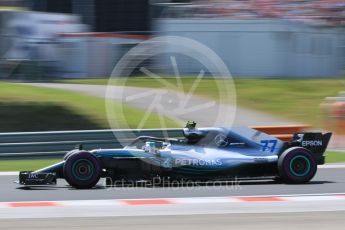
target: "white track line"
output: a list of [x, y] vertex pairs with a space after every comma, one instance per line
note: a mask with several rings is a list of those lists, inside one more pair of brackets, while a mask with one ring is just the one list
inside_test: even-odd
[[318, 168], [323, 169], [332, 169], [345, 168], [345, 164], [340, 164], [334, 163], [336, 164], [331, 164], [319, 165]]
[[18, 176], [19, 174], [19, 172], [16, 172], [12, 171], [10, 172], [0, 172], [0, 176]]
[[234, 213], [271, 213], [294, 212], [336, 211], [345, 211], [345, 194], [340, 195], [332, 194], [321, 194], [318, 195], [280, 196], [271, 196], [264, 198], [263, 196], [251, 197], [246, 196], [244, 197], [235, 196], [231, 197], [206, 197], [184, 198], [135, 199], [97, 200], [81, 200], [59, 201], [42, 201], [20, 202], [0, 202], [0, 219], [23, 218], [47, 218], [70, 217], [127, 216], [146, 216], [171, 215], [219, 214]]

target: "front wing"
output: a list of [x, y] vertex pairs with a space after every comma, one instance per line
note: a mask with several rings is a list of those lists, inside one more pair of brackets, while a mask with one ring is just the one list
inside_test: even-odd
[[35, 173], [31, 171], [21, 171], [19, 175], [19, 184], [27, 186], [42, 185], [56, 185], [57, 181], [56, 173]]

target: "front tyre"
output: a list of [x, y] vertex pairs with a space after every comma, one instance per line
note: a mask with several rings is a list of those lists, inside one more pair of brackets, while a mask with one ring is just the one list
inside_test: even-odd
[[69, 184], [75, 188], [80, 189], [88, 189], [94, 187], [98, 182], [100, 178], [102, 169], [99, 160], [95, 156], [88, 152], [79, 152], [69, 156], [64, 165], [63, 170], [64, 178]]
[[317, 164], [315, 160], [310, 151], [304, 148], [298, 147], [294, 147], [286, 150], [281, 155], [278, 160], [278, 169], [279, 175], [283, 180], [284, 182], [289, 183], [294, 183], [296, 184], [309, 182], [315, 175], [317, 170]]

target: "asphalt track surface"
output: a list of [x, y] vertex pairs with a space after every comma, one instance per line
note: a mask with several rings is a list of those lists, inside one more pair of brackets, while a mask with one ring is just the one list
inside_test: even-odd
[[250, 196], [284, 195], [301, 194], [343, 193], [345, 193], [345, 168], [322, 168], [318, 170], [317, 174], [310, 183], [298, 185], [293, 185], [281, 184], [271, 181], [242, 181], [225, 185], [196, 186], [174, 187], [141, 187], [136, 186], [107, 188], [100, 183], [96, 188], [87, 190], [77, 190], [69, 187], [64, 180], [59, 180], [57, 186], [45, 187], [39, 187], [28, 189], [22, 187], [12, 182], [17, 180], [17, 176], [0, 176], [0, 202], [27, 201], [48, 201], [71, 200], [91, 200], [114, 199], [130, 199], [153, 198], [175, 198], [198, 197]]

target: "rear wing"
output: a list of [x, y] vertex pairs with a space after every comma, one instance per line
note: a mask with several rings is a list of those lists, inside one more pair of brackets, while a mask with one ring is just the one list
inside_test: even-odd
[[303, 147], [311, 151], [312, 153], [317, 154], [321, 154], [321, 155], [325, 152], [329, 142], [332, 135], [332, 133], [327, 133], [323, 134], [319, 132], [306, 132], [302, 133], [295, 133], [292, 140], [291, 141], [291, 145], [294, 146], [298, 146]]
[[306, 128], [307, 129], [311, 127], [308, 125], [288, 125], [284, 126], [253, 126], [249, 128], [251, 128], [270, 135], [274, 137], [283, 141], [288, 142], [292, 140], [295, 133], [298, 133], [305, 132]]
[[323, 155], [325, 152], [329, 143], [332, 133], [310, 132], [304, 131], [310, 126], [304, 125], [292, 125], [288, 126], [265, 126], [251, 127], [257, 130], [271, 135], [285, 142], [288, 147], [294, 147], [296, 146], [305, 148], [312, 152], [318, 164], [324, 164], [325, 158]]

